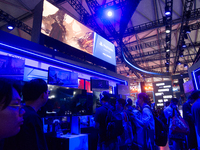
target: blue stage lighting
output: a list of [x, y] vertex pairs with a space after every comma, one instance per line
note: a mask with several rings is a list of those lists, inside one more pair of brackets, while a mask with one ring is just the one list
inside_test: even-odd
[[107, 11], [107, 16], [110, 17], [114, 16], [113, 15], [113, 12], [110, 10]]
[[168, 6], [166, 6], [165, 9], [165, 15], [167, 16], [171, 15], [171, 13]]
[[12, 24], [8, 24], [7, 28], [10, 30], [13, 30], [14, 28], [14, 26]]

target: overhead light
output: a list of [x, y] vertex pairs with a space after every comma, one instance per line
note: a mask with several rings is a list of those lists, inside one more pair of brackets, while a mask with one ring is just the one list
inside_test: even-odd
[[166, 33], [170, 33], [170, 27], [168, 26], [166, 26]]
[[12, 30], [16, 27], [14, 25], [9, 23], [7, 26], [7, 29]]
[[184, 26], [185, 33], [190, 33], [191, 31], [188, 25]]
[[166, 37], [166, 43], [169, 43], [170, 42], [170, 38], [168, 37]]
[[178, 63], [176, 64], [181, 65], [181, 62], [179, 61], [176, 62]]
[[187, 68], [188, 67], [187, 64], [184, 64], [184, 68]]
[[107, 14], [108, 17], [112, 17], [113, 15], [113, 11], [112, 10], [108, 10], [107, 13]]
[[167, 16], [171, 15], [171, 13], [168, 6], [166, 6], [165, 9], [165, 15]]
[[129, 76], [129, 73], [127, 73], [127, 76]]
[[166, 48], [166, 52], [169, 52], [170, 50], [168, 46]]
[[186, 48], [184, 47], [186, 47], [185, 41], [182, 41], [182, 47]]
[[182, 57], [183, 57], [183, 51], [180, 51], [179, 56]]

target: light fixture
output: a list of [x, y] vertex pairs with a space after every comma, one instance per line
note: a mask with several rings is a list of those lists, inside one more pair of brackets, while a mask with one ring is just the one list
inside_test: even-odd
[[129, 76], [129, 73], [127, 73], [127, 76]]
[[170, 33], [170, 27], [168, 26], [166, 26], [166, 33]]
[[179, 61], [176, 62], [178, 63], [176, 64], [181, 65], [181, 62]]
[[166, 6], [165, 9], [165, 15], [167, 16], [171, 15], [171, 13], [168, 6]]
[[182, 41], [182, 47], [186, 48], [184, 47], [186, 47], [185, 41]]
[[168, 46], [166, 46], [166, 52], [169, 52], [170, 50]]
[[182, 57], [183, 57], [183, 51], [180, 51], [179, 56]]
[[7, 29], [12, 30], [16, 27], [13, 25], [14, 24], [9, 23], [8, 22]]
[[184, 64], [184, 68], [187, 68], [188, 67], [187, 64]]
[[184, 36], [185, 39], [188, 39], [187, 33], [185, 33]]
[[191, 31], [188, 25], [184, 26], [185, 33], [190, 33]]
[[168, 37], [166, 37], [166, 43], [169, 43], [170, 42], [170, 38]]
[[108, 10], [107, 13], [107, 14], [108, 17], [112, 17], [113, 15], [113, 11], [112, 10]]

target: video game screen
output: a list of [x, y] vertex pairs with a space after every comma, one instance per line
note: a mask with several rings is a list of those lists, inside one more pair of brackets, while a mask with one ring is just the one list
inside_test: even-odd
[[74, 72], [67, 71], [52, 67], [49, 67], [48, 74], [48, 84], [57, 85], [68, 87], [78, 87], [78, 73], [74, 73]]

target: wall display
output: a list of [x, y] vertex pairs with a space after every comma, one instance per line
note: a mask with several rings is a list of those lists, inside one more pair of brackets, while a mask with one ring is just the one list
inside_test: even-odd
[[100, 36], [67, 14], [50, 3], [45, 0], [43, 5], [42, 24], [41, 29], [41, 33], [42, 33], [53, 38], [71, 46], [85, 52], [114, 65], [116, 65], [115, 50], [115, 45]]
[[115, 51], [115, 47], [114, 44], [113, 44], [105, 39], [99, 35], [95, 33], [94, 34], [94, 40], [93, 55], [96, 57], [101, 59], [114, 65], [116, 65]]
[[164, 82], [159, 82], [153, 83], [154, 94], [155, 100], [155, 104], [157, 108], [160, 107], [164, 107], [164, 103], [166, 102], [170, 102], [171, 98], [173, 98], [172, 85], [171, 81], [162, 81]]
[[107, 91], [105, 90], [109, 91], [109, 81], [100, 79], [92, 78], [90, 79], [91, 83], [91, 91]]
[[117, 84], [117, 94], [120, 95], [130, 95], [130, 91], [129, 86], [121, 84]]
[[23, 80], [24, 72], [25, 60], [21, 58], [14, 56], [10, 56], [0, 55], [0, 77], [13, 78], [19, 80]]
[[192, 80], [190, 80], [188, 81], [183, 84], [185, 94], [186, 93], [188, 93], [194, 91], [194, 86]]
[[59, 69], [53, 67], [49, 67], [48, 74], [48, 84], [57, 85], [68, 87], [78, 87], [78, 73], [76, 73], [72, 72]]

